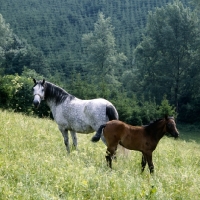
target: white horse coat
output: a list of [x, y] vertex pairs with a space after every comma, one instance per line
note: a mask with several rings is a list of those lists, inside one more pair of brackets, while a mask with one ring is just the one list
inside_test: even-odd
[[[77, 148], [77, 139], [76, 132], [88, 134], [98, 130], [100, 126], [110, 120], [118, 119], [118, 113], [116, 109], [111, 102], [104, 99], [81, 100], [70, 94], [61, 88], [49, 82], [44, 81], [37, 81], [33, 78], [34, 84], [33, 90], [34, 98], [33, 103], [37, 108], [43, 99], [45, 100], [50, 109], [55, 120], [63, 136], [67, 151], [70, 152], [68, 134], [68, 129], [71, 133], [73, 144]], [[102, 135], [101, 139], [106, 143]]]

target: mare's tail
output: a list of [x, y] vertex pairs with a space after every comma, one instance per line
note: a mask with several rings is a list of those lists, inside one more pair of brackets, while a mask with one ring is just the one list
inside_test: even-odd
[[119, 116], [118, 118], [118, 113], [116, 109], [112, 104], [108, 104], [107, 106], [106, 104], [106, 114], [109, 120], [109, 121], [114, 120], [118, 120]]
[[98, 142], [100, 140], [102, 133], [103, 130], [106, 126], [106, 124], [102, 125], [101, 125], [94, 136], [92, 137], [91, 141], [94, 142]]

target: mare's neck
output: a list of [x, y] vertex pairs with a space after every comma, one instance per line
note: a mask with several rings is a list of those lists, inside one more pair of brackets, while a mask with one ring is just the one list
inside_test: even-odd
[[48, 105], [50, 106], [54, 106], [52, 105], [54, 104], [58, 105], [62, 103], [68, 98], [70, 99], [70, 100], [74, 98], [74, 96], [68, 93], [63, 89], [51, 83], [47, 82], [45, 88], [45, 100], [46, 100]]
[[52, 100], [47, 98], [46, 101], [46, 102], [50, 109], [54, 119], [55, 119], [56, 111], [56, 106], [57, 108], [55, 101]]

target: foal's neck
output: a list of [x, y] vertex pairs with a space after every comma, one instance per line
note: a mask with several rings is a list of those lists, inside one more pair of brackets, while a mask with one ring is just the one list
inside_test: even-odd
[[160, 125], [159, 123], [160, 127], [159, 125], [156, 133], [156, 137], [158, 141], [165, 135], [166, 129], [166, 124], [165, 123], [161, 123]]
[[152, 136], [157, 140], [155, 141], [159, 141], [164, 135], [166, 131], [165, 130], [165, 123], [163, 121], [163, 120], [157, 123], [159, 123], [157, 126], [155, 125], [152, 131], [150, 132], [152, 132]]

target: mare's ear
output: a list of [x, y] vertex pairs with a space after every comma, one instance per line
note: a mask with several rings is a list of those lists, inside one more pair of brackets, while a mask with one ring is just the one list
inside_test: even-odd
[[34, 84], [36, 84], [36, 79], [34, 77], [33, 80]]
[[45, 79], [43, 79], [42, 85], [44, 85], [45, 81]]
[[168, 120], [168, 114], [165, 114], [165, 120]]

